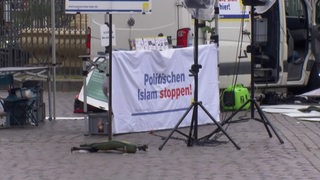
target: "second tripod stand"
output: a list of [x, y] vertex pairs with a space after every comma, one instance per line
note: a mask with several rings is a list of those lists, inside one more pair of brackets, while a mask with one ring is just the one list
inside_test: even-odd
[[[231, 116], [221, 123], [222, 126], [231, 122], [232, 118], [243, 109], [249, 103], [250, 103], [251, 117], [248, 119], [252, 119], [260, 122], [263, 123], [267, 131], [270, 138], [272, 137], [271, 131], [270, 131], [269, 127], [270, 127], [279, 140], [282, 145], [284, 142], [277, 132], [275, 128], [264, 113], [257, 102], [256, 101], [254, 92], [255, 90], [255, 79], [254, 75], [255, 71], [255, 67], [254, 63], [255, 61], [256, 51], [258, 44], [258, 42], [256, 42], [256, 34], [252, 34], [255, 33], [259, 34], [255, 28], [256, 27], [255, 12], [254, 1], [247, 1], [248, 4], [243, 4], [246, 5], [251, 5], [251, 32], [253, 32], [251, 35], [251, 50], [252, 48], [251, 55], [251, 85], [250, 83], [251, 88], [251, 92], [250, 99], [245, 102], [238, 110], [234, 112]], [[221, 128], [218, 128], [204, 138], [204, 139], [208, 141], [215, 134], [219, 132], [220, 132]], [[254, 115], [256, 109], [259, 115], [260, 115], [260, 119], [257, 118], [256, 119]]]
[[[190, 146], [196, 144], [205, 142], [201, 140], [204, 138], [198, 138], [198, 132], [197, 115], [198, 107], [200, 107], [208, 116], [218, 127], [218, 129], [222, 131], [226, 136], [233, 144], [239, 151], [240, 149], [240, 148], [232, 139], [226, 132], [223, 128], [222, 125], [219, 124], [205, 108], [202, 104], [201, 102], [193, 102], [192, 104], [183, 115], [165, 140], [163, 144], [159, 147], [159, 150], [163, 150], [162, 149], [169, 139], [170, 139], [174, 132], [177, 132], [181, 134], [186, 137], [187, 137], [187, 145]], [[189, 135], [186, 134], [178, 130], [179, 126], [191, 110], [192, 108], [193, 110], [193, 114], [191, 122], [189, 131]]]
[[[194, 92], [194, 101], [183, 115], [165, 140], [163, 144], [159, 147], [159, 150], [163, 150], [162, 149], [169, 139], [170, 139], [174, 132], [177, 132], [186, 137], [187, 137], [187, 142], [188, 146], [192, 146], [194, 144], [200, 143], [201, 140], [198, 137], [198, 108], [200, 107], [217, 126], [219, 130], [221, 130], [234, 145], [237, 149], [241, 149], [240, 148], [231, 138], [222, 127], [212, 116], [198, 100], [198, 77], [199, 71], [202, 67], [202, 66], [198, 64], [198, 19], [195, 19], [195, 25], [194, 52], [194, 63], [189, 71], [194, 78], [194, 83], [195, 87]], [[188, 135], [178, 130], [179, 127], [182, 122], [188, 114], [193, 108], [192, 120], [191, 121], [189, 133]]]

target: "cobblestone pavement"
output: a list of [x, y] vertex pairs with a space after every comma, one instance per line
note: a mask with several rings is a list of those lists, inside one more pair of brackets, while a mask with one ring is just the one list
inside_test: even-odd
[[[270, 139], [263, 123], [253, 120], [230, 124], [227, 130], [228, 135], [242, 148], [238, 151], [223, 133], [218, 140], [225, 143], [203, 146], [188, 147], [185, 142], [170, 138], [161, 151], [157, 148], [164, 142], [162, 137], [168, 137], [170, 130], [138, 133], [115, 135], [112, 139], [124, 140], [139, 144], [148, 144], [150, 149], [146, 152], [140, 151], [134, 154], [108, 153], [88, 153], [70, 152], [70, 148], [85, 143], [107, 141], [107, 136], [85, 136], [85, 129], [84, 120], [65, 120], [45, 121], [38, 127], [15, 127], [7, 129], [0, 129], [0, 179], [25, 180], [46, 180], [57, 179], [68, 180], [75, 179], [84, 180], [88, 179], [109, 180], [180, 180], [233, 179], [237, 180], [278, 179], [284, 180], [301, 179], [319, 179], [320, 175], [320, 124], [316, 122], [297, 121], [296, 119], [278, 114], [265, 113], [284, 141], [283, 145], [275, 135]], [[73, 114], [73, 98], [77, 92], [57, 92], [56, 101], [57, 106], [56, 111], [56, 117], [66, 117], [83, 116], [78, 114]], [[212, 125], [199, 126], [199, 135], [211, 133], [216, 127]], [[175, 132], [172, 137], [179, 136]], [[246, 115], [243, 111], [240, 115]], [[186, 128], [182, 130], [190, 130]]]

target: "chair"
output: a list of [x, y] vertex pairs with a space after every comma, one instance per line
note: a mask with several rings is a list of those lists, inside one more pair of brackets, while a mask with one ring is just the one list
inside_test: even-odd
[[9, 90], [10, 89], [13, 88], [14, 78], [13, 79], [13, 74], [3, 74], [5, 75], [0, 75], [0, 86], [3, 87], [7, 86]]
[[26, 116], [27, 120], [30, 124], [34, 126], [38, 126], [39, 124], [38, 116], [37, 118], [35, 115], [37, 113], [36, 100], [37, 99], [30, 99], [26, 106]]
[[6, 75], [0, 76], [0, 85], [7, 85], [9, 86], [8, 95], [6, 98], [1, 98], [1, 102], [3, 106], [4, 112], [3, 114], [7, 116], [6, 119], [7, 119], [5, 125], [6, 127], [13, 126], [22, 126], [28, 124], [35, 125], [33, 126], [38, 126], [38, 117], [36, 117], [37, 107], [36, 108], [37, 97], [35, 93], [32, 88], [14, 88], [13, 85], [13, 76], [11, 73], [10, 75]]
[[[3, 74], [5, 75], [0, 75], [0, 86], [1, 88], [5, 88], [9, 90], [13, 88], [14, 78], [13, 79], [13, 74]], [[1, 97], [0, 99], [0, 103], [2, 106], [4, 111], [0, 112], [0, 116], [1, 118], [5, 118], [5, 123], [1, 126], [6, 127], [10, 127], [10, 114], [6, 109], [4, 102], [4, 98]]]
[[27, 120], [26, 116], [27, 112], [27, 107], [28, 99], [23, 98], [19, 98], [12, 92], [16, 90], [15, 89], [11, 89], [9, 93], [8, 97], [4, 98], [3, 101], [4, 106], [4, 111], [10, 114], [9, 123], [10, 121], [10, 126], [22, 126], [27, 124]]
[[1, 126], [6, 128], [9, 127], [10, 127], [10, 113], [4, 111], [4, 104], [3, 99], [0, 99], [0, 104], [2, 105], [3, 111], [0, 112], [0, 116], [1, 120], [2, 118], [6, 118], [3, 120], [5, 120], [3, 124], [1, 124]]
[[[26, 80], [28, 81], [24, 81], [22, 85], [22, 88], [27, 90], [30, 93], [25, 93], [28, 97], [30, 99], [28, 105], [29, 106], [28, 110], [32, 111], [33, 114], [28, 117], [30, 117], [29, 120], [31, 124], [35, 125], [45, 119], [45, 114], [43, 111], [45, 107], [44, 108], [43, 95], [43, 82], [32, 80]], [[35, 118], [35, 119], [33, 118], [34, 116]], [[32, 121], [35, 120], [35, 122]], [[36, 102], [31, 102], [34, 101]]]

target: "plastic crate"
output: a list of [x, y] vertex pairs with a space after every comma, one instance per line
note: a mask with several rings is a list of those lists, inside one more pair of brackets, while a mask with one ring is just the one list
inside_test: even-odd
[[89, 113], [88, 116], [88, 130], [90, 135], [108, 135], [108, 127], [109, 123], [108, 118], [108, 113], [106, 112], [102, 113]]

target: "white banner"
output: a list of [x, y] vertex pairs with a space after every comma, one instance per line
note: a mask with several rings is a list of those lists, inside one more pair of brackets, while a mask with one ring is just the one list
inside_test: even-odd
[[[112, 82], [112, 96], [114, 119], [113, 123], [114, 129], [114, 133], [121, 133], [147, 131], [173, 128], [192, 103], [194, 95], [194, 77], [190, 76], [189, 70], [194, 63], [193, 52], [193, 46], [188, 48], [172, 49], [161, 51], [150, 50], [136, 51], [117, 51], [113, 52]], [[199, 62], [202, 66], [199, 73], [199, 89], [198, 96], [203, 105], [218, 122], [219, 120], [219, 93], [217, 65], [217, 49], [215, 45], [203, 45], [199, 47]], [[199, 106], [198, 124], [212, 123], [212, 121]], [[188, 126], [190, 125], [193, 108], [188, 114], [179, 127]]]

